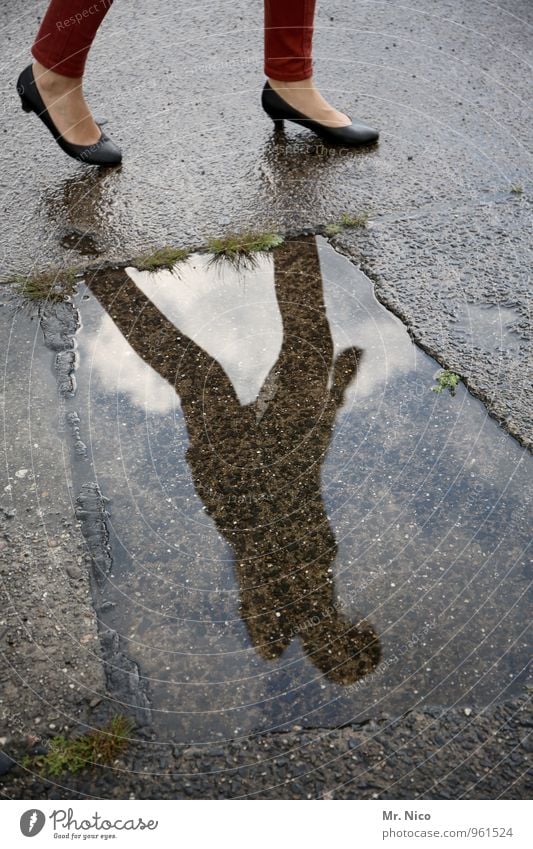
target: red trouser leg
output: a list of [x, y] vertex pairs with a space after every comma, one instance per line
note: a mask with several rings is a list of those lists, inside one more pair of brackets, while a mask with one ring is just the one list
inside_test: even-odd
[[37, 61], [48, 69], [67, 77], [82, 77], [88, 53], [99, 26], [114, 0], [51, 0], [50, 4], [41, 25], [32, 48], [32, 54]]
[[265, 72], [266, 76], [278, 81], [298, 81], [310, 78], [312, 74], [312, 43], [315, 0], [265, 0]]
[[[82, 77], [88, 52], [100, 24], [114, 0], [56, 0], [51, 0], [32, 49], [33, 57], [43, 65], [59, 74], [71, 77]], [[306, 79], [312, 76], [312, 61], [311, 56], [315, 0], [265, 0], [265, 74], [273, 79], [284, 81], [294, 81]]]

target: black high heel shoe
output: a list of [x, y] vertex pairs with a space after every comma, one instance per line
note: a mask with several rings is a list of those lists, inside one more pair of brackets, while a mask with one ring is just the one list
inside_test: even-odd
[[288, 120], [303, 126], [313, 131], [317, 135], [329, 143], [348, 146], [356, 146], [374, 143], [379, 139], [379, 131], [355, 119], [350, 125], [339, 127], [327, 127], [314, 120], [307, 117], [292, 107], [276, 92], [272, 88], [267, 80], [262, 93], [262, 105], [264, 110], [272, 119], [277, 127], [282, 127], [284, 120]]
[[32, 66], [30, 65], [20, 74], [17, 84], [17, 90], [21, 100], [23, 110], [28, 113], [33, 112], [39, 117], [52, 134], [60, 148], [71, 157], [86, 164], [106, 166], [118, 165], [122, 159], [122, 151], [102, 130], [100, 138], [96, 143], [86, 146], [73, 144], [65, 140], [59, 132], [48, 112], [39, 92], [34, 78]]

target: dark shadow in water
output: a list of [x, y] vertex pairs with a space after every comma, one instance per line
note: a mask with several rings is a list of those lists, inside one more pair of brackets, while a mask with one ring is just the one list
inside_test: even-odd
[[304, 252], [301, 242], [288, 242], [274, 253], [275, 289], [283, 326], [283, 340], [278, 358], [253, 404], [241, 405], [229, 378], [216, 359], [178, 330], [123, 272], [96, 276], [87, 283], [135, 351], [173, 387], [179, 395], [189, 437], [188, 460], [197, 492], [218, 529], [233, 550], [240, 589], [240, 612], [257, 653], [265, 659], [276, 659], [296, 636], [313, 664], [332, 681], [349, 685], [373, 670], [380, 660], [380, 643], [372, 626], [366, 621], [351, 622], [338, 610], [331, 570], [338, 548], [324, 508], [321, 490], [321, 468], [328, 449], [337, 412], [351, 383], [355, 380], [363, 351], [353, 346], [334, 359], [332, 338], [326, 312], [318, 254], [314, 238], [309, 238]]

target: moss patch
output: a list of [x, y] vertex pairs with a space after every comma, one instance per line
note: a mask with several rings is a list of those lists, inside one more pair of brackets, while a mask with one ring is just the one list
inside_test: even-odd
[[444, 370], [439, 373], [436, 378], [436, 385], [432, 387], [432, 391], [439, 393], [447, 389], [454, 395], [456, 390], [456, 388], [460, 381], [460, 377], [456, 374], [448, 370]]
[[343, 213], [341, 217], [341, 224], [343, 228], [347, 228], [366, 227], [368, 223], [369, 217], [369, 213], [365, 212], [355, 215], [351, 215], [347, 213]]
[[129, 718], [122, 715], [115, 715], [105, 727], [91, 731], [79, 737], [68, 739], [61, 735], [53, 737], [49, 742], [49, 750], [46, 755], [38, 756], [28, 756], [22, 760], [22, 766], [36, 770], [43, 774], [47, 774], [56, 776], [66, 772], [75, 773], [85, 768], [100, 764], [108, 764], [113, 762], [119, 754], [125, 751], [129, 743], [128, 736], [133, 729], [134, 723]]
[[364, 228], [367, 226], [369, 218], [369, 214], [365, 212], [354, 215], [347, 213], [343, 213], [338, 221], [329, 223], [324, 228], [324, 234], [329, 237], [337, 235], [347, 229]]
[[339, 234], [343, 229], [341, 225], [337, 223], [329, 223], [324, 227], [324, 231], [325, 235], [331, 237]]
[[73, 268], [54, 268], [45, 270], [34, 275], [17, 275], [14, 279], [14, 286], [16, 293], [30, 301], [49, 301], [58, 302], [73, 294], [75, 288], [77, 270]]

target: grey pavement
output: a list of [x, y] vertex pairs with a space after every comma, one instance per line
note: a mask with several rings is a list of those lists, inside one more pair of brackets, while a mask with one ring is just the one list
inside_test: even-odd
[[527, 701], [517, 700], [479, 713], [439, 709], [411, 712], [408, 716], [339, 729], [304, 730], [259, 736], [205, 751], [197, 747], [167, 749], [150, 740], [137, 744], [110, 768], [98, 768], [76, 776], [43, 779], [29, 770], [16, 767], [0, 784], [0, 792], [11, 798], [221, 799], [528, 799], [532, 791], [529, 765], [531, 717]]
[[[404, 322], [414, 340], [443, 366], [455, 370], [492, 415], [524, 446], [532, 445], [531, 316], [531, 56], [533, 8], [529, 1], [421, 0], [411, 4], [319, 0], [315, 40], [316, 76], [323, 91], [341, 108], [381, 128], [380, 146], [370, 151], [331, 150], [305, 131], [291, 127], [279, 138], [258, 104], [263, 79], [261, 3], [242, 0], [180, 7], [167, 2], [115, 2], [91, 53], [87, 79], [88, 99], [125, 151], [124, 163], [118, 171], [98, 172], [64, 158], [35, 116], [22, 114], [14, 87], [45, 4], [31, 0], [22, 6], [0, 0], [0, 91], [1, 101], [0, 198], [4, 230], [0, 248], [0, 278], [7, 286], [15, 275], [57, 266], [84, 266], [99, 261], [125, 262], [158, 246], [204, 246], [209, 236], [235, 231], [272, 229], [287, 235], [318, 231], [344, 214], [369, 214], [368, 228], [345, 231], [332, 242], [374, 281], [376, 296]], [[98, 624], [92, 607], [84, 542], [73, 516], [73, 492], [64, 468], [39, 467], [39, 452], [65, 454], [64, 436], [53, 433], [53, 360], [33, 357], [39, 317], [34, 311], [35, 336], [21, 320], [19, 335], [4, 311], [0, 345], [17, 365], [4, 388], [4, 415], [11, 422], [3, 451], [9, 462], [0, 483], [2, 578], [9, 577], [9, 596], [4, 589], [0, 634], [10, 636], [3, 658], [16, 663], [25, 680], [18, 717], [11, 708], [4, 714], [0, 737], [16, 756], [46, 724], [48, 736], [56, 732], [61, 716], [69, 716], [68, 727], [89, 721], [105, 686], [96, 648]], [[223, 790], [210, 779], [183, 780], [183, 758], [193, 773], [215, 771], [243, 754], [227, 749], [206, 764], [204, 754], [164, 752], [158, 768], [166, 775], [146, 785], [162, 795], [284, 796], [274, 785], [289, 780], [291, 753], [314, 740], [312, 770], [295, 754], [302, 782], [288, 793], [299, 798], [328, 795], [368, 798], [526, 795], [524, 742], [528, 729], [523, 700], [515, 699], [485, 712], [475, 723], [461, 711], [397, 716], [393, 729], [360, 727], [331, 732], [328, 742], [305, 730], [253, 740], [254, 757], [264, 747], [288, 761], [260, 775], [242, 772]], [[6, 796], [68, 792], [111, 797], [145, 792], [134, 777], [69, 779], [63, 792], [23, 776], [17, 766], [1, 790]], [[371, 779], [352, 772], [347, 751], [366, 742]], [[45, 684], [33, 640], [49, 645], [55, 672]], [[50, 477], [50, 502], [43, 507], [32, 488], [39, 474]], [[140, 751], [138, 767], [154, 773], [151, 753]], [[326, 747], [331, 747], [342, 767], [326, 767]], [[84, 672], [88, 684], [78, 692], [68, 686]], [[28, 419], [28, 387], [40, 386]], [[410, 745], [398, 761], [392, 756], [398, 740]], [[73, 652], [63, 633], [65, 626], [81, 651]], [[413, 743], [412, 724], [419, 722], [422, 733]], [[44, 572], [58, 575], [47, 591]], [[11, 481], [7, 468], [27, 472]], [[29, 445], [37, 444], [33, 464], [28, 462]], [[3, 671], [4, 693], [14, 683]], [[10, 486], [19, 488], [14, 512]], [[501, 763], [493, 739], [501, 739]], [[405, 764], [420, 762], [412, 775]], [[433, 774], [446, 776], [434, 786]]]

